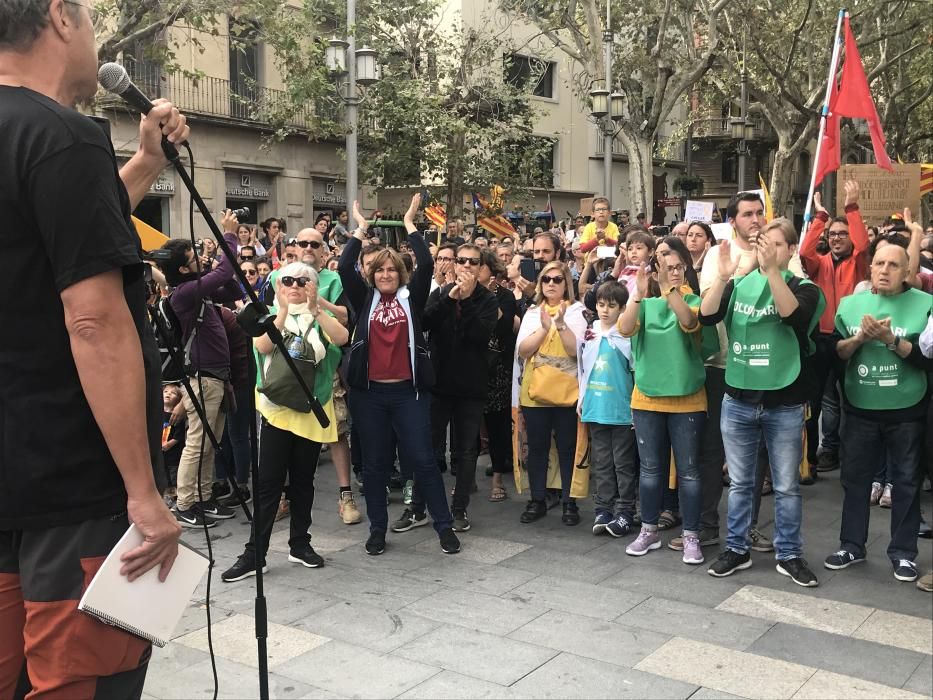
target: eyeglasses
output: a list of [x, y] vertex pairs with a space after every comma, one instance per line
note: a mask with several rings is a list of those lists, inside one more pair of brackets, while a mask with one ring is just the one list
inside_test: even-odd
[[554, 276], [542, 275], [540, 278], [543, 284], [562, 284], [564, 281], [564, 277], [560, 275]]
[[279, 279], [283, 285], [287, 287], [291, 287], [297, 284], [299, 288], [303, 288], [311, 282], [308, 278], [302, 277], [283, 276]]
[[98, 11], [93, 7], [91, 5], [75, 1], [77, 0], [63, 0], [65, 3], [81, 7], [85, 7], [88, 11], [92, 24], [96, 24], [99, 16]]
[[323, 244], [319, 241], [313, 240], [307, 240], [303, 241], [299, 240], [294, 241], [299, 247], [304, 248], [310, 247], [315, 250], [320, 248]]
[[831, 239], [832, 238], [848, 238], [850, 233], [842, 231], [830, 231], [827, 237]]
[[244, 275], [248, 277], [258, 276], [258, 272], [255, 270], [243, 270]]
[[679, 264], [675, 265], [666, 267], [668, 273], [681, 273], [685, 272], [686, 268], [683, 264]]
[[595, 208], [594, 211], [596, 213], [603, 212], [607, 212], [610, 210], [607, 208]]
[[457, 264], [461, 265], [480, 266], [481, 259], [477, 257], [468, 257], [458, 256], [456, 259]]

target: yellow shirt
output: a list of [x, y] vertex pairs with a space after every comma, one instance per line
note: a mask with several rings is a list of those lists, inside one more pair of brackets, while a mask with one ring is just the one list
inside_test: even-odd
[[[544, 341], [537, 352], [541, 354], [562, 357], [569, 357], [560, 336], [552, 324], [552, 329], [548, 333]], [[526, 407], [542, 407], [547, 405], [537, 403], [530, 398], [528, 393], [534, 368], [532, 356], [525, 364], [522, 376], [519, 404]], [[542, 308], [542, 313], [547, 313], [553, 318], [558, 313], [559, 307], [545, 304]]]

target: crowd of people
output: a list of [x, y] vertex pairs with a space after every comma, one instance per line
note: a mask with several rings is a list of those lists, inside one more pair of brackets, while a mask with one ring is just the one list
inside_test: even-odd
[[[577, 499], [593, 496], [593, 535], [631, 536], [624, 553], [640, 557], [662, 547], [662, 530], [673, 530], [667, 544], [688, 566], [707, 563], [709, 549], [724, 544], [709, 563], [709, 575], [724, 577], [751, 566], [750, 550], [775, 553], [777, 571], [802, 586], [818, 586], [817, 575], [804, 558], [801, 487], [841, 465], [842, 517], [838, 550], [825, 556], [824, 567], [837, 570], [865, 561], [870, 507], [891, 508], [891, 536], [887, 551], [896, 580], [918, 581], [917, 538], [931, 535], [920, 509], [920, 494], [931, 464], [929, 371], [933, 368], [933, 229], [925, 232], [906, 209], [872, 230], [860, 218], [858, 183], [845, 182], [845, 215], [832, 217], [815, 195], [815, 216], [802, 240], [789, 219], [767, 220], [757, 193], [738, 193], [725, 211], [735, 237], [718, 241], [706, 222], [682, 222], [659, 233], [641, 223], [616, 225], [606, 198], [595, 198], [591, 216], [525, 235], [497, 239], [452, 219], [442, 233], [418, 224], [419, 195], [403, 218], [408, 237], [392, 248], [359, 209], [325, 216], [290, 238], [283, 218], [268, 218], [257, 229], [225, 215], [226, 242], [238, 259], [226, 261], [211, 240], [167, 242], [176, 257], [162, 269], [186, 338], [197, 327], [187, 373], [198, 377], [207, 418], [226, 449], [214, 456], [190, 399], [166, 389], [165, 451], [175, 487], [168, 495], [182, 527], [212, 527], [250, 500], [248, 422], [259, 419], [259, 483], [254, 485], [264, 527], [222, 578], [230, 582], [255, 574], [257, 545], [263, 567], [274, 518], [290, 517], [289, 560], [313, 568], [325, 563], [309, 544], [315, 470], [322, 450], [329, 451], [338, 476], [337, 513], [348, 526], [362, 521], [350, 475], [364, 494], [370, 530], [366, 553], [384, 553], [388, 535], [432, 523], [444, 553], [460, 551], [458, 534], [470, 530], [469, 504], [478, 490], [477, 457], [488, 452], [489, 502], [504, 503], [512, 490], [529, 496], [519, 522], [531, 525], [559, 505], [564, 525], [581, 523]], [[251, 299], [232, 273], [237, 262], [256, 297], [269, 305], [291, 355], [313, 367], [309, 378], [331, 424], [325, 429], [307, 409], [277, 350], [265, 335], [250, 343], [230, 318]], [[774, 533], [770, 539], [758, 527], [762, 494], [774, 494]], [[191, 295], [197, 287], [219, 309], [211, 321]], [[388, 493], [400, 488], [405, 509], [390, 521]], [[441, 474], [449, 469], [455, 479], [449, 503]], [[216, 460], [197, 484], [197, 460]], [[720, 502], [727, 483], [727, 522], [720, 524]], [[929, 591], [929, 574], [917, 584]]]

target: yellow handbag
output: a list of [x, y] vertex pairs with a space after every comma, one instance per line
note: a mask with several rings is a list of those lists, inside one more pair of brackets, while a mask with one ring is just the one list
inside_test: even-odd
[[579, 388], [577, 376], [577, 365], [575, 357], [548, 355], [536, 353], [531, 359], [528, 371], [532, 372], [528, 390], [528, 397], [536, 403], [551, 406], [573, 406], [577, 403], [579, 396]]

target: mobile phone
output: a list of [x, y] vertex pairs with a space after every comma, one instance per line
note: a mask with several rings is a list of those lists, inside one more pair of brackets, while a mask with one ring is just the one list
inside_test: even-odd
[[535, 260], [527, 258], [522, 258], [520, 261], [520, 272], [521, 276], [530, 282], [535, 283], [537, 279], [540, 268], [539, 264]]
[[597, 259], [605, 259], [612, 258], [616, 257], [616, 248], [613, 246], [598, 246], [596, 249]]

